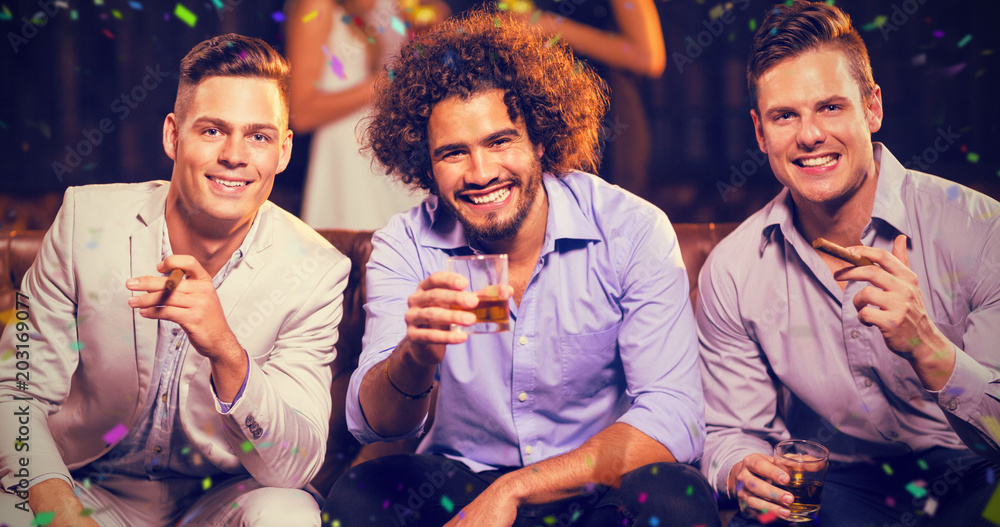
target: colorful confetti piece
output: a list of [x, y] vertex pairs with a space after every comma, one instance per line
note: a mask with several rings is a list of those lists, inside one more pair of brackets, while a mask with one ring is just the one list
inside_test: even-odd
[[971, 34], [966, 34], [959, 42], [957, 47], [962, 48], [968, 44], [972, 39], [973, 38]]
[[107, 444], [111, 444], [115, 443], [125, 436], [128, 432], [128, 428], [124, 424], [120, 423], [114, 427], [102, 436], [104, 440]]
[[757, 518], [759, 522], [766, 525], [771, 523], [778, 519], [775, 513], [770, 511], [766, 511]]
[[318, 10], [315, 10], [310, 13], [306, 14], [302, 19], [303, 23], [307, 23], [317, 18], [318, 14]]
[[887, 475], [892, 476], [893, 474], [893, 470], [889, 464], [887, 463], [883, 463], [882, 466], [883, 469]]
[[202, 482], [202, 486], [203, 490], [207, 490], [211, 488], [212, 484], [212, 482], [211, 477], [205, 477]]
[[241, 448], [244, 453], [248, 453], [254, 449], [253, 444], [251, 441], [247, 440], [241, 444]]
[[7, 21], [11, 20], [12, 19], [12, 15], [7, 6], [5, 4], [2, 9], [2, 13], [0, 13], [0, 20]]
[[347, 78], [344, 72], [344, 67], [341, 61], [334, 55], [330, 55], [330, 62], [331, 70], [338, 78], [343, 79]]
[[406, 26], [404, 22], [396, 17], [394, 15], [391, 19], [391, 28], [396, 32], [401, 35], [406, 35]]
[[648, 498], [648, 494], [645, 492], [640, 492], [639, 496], [638, 497], [638, 501], [640, 504], [644, 504]]
[[283, 13], [281, 11], [277, 11], [273, 13], [272, 12], [271, 18], [277, 23], [281, 23], [285, 21], [285, 17]]
[[174, 15], [181, 20], [191, 27], [195, 26], [198, 18], [195, 14], [183, 5], [179, 3], [175, 6]]
[[917, 499], [921, 499], [927, 495], [927, 491], [925, 487], [925, 482], [921, 480], [917, 480], [907, 484], [905, 488], [909, 492]]
[[917, 462], [919, 467], [924, 471], [929, 470], [929, 467], [925, 460], [921, 459], [918, 459]]
[[128, 3], [130, 7], [134, 10], [141, 11], [143, 10], [143, 7], [141, 3], [137, 1], [129, 1]]
[[969, 152], [967, 155], [967, 160], [972, 163], [978, 163], [980, 159], [980, 155], [977, 153], [973, 152]]
[[453, 512], [455, 506], [451, 499], [447, 495], [443, 495], [440, 501], [441, 506], [450, 514]]
[[30, 526], [47, 526], [53, 521], [55, 516], [55, 512], [51, 511], [47, 511], [45, 512], [40, 512], [36, 515]]

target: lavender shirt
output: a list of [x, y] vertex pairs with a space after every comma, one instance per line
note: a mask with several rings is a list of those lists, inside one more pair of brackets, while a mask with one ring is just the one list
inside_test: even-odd
[[942, 391], [926, 391], [909, 364], [888, 349], [878, 328], [861, 325], [852, 299], [868, 282], [850, 282], [843, 292], [820, 257], [793, 226], [794, 204], [786, 189], [718, 245], [701, 272], [697, 319], [706, 394], [708, 435], [701, 469], [719, 492], [724, 492], [730, 468], [750, 453], [770, 454], [774, 443], [785, 438], [813, 439], [829, 447], [833, 460], [852, 461], [924, 450], [937, 446], [971, 450], [997, 461], [1000, 432], [1000, 373], [1000, 202], [946, 180], [904, 168], [883, 145], [874, 142], [874, 156], [881, 165], [872, 217], [862, 234], [862, 243], [889, 251], [898, 233], [910, 237], [909, 262], [919, 281], [928, 315], [954, 346], [957, 356], [954, 372]]
[[[691, 462], [701, 455], [704, 436], [704, 407], [688, 281], [675, 234], [666, 216], [652, 205], [587, 173], [571, 173], [562, 178], [543, 176], [549, 207], [544, 246], [519, 306], [510, 301], [511, 331], [470, 337], [466, 344], [449, 346], [437, 373], [440, 383], [435, 421], [418, 449], [422, 453], [442, 454], [462, 461], [475, 470], [526, 465], [568, 452], [616, 421], [628, 423], [666, 446], [678, 461]], [[398, 438], [379, 436], [368, 426], [358, 399], [360, 381], [372, 366], [386, 358], [405, 336], [407, 300], [422, 279], [444, 268], [447, 256], [473, 253], [460, 224], [432, 196], [411, 211], [397, 216], [375, 235], [367, 273], [367, 322], [361, 361], [351, 381], [347, 405], [348, 428], [364, 443]], [[407, 436], [422, 432], [422, 423]]]

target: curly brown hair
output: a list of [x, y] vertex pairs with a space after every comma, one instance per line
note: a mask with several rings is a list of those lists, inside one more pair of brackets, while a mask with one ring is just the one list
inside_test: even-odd
[[365, 149], [371, 151], [389, 175], [399, 178], [403, 183], [436, 192], [427, 137], [427, 126], [432, 110], [437, 103], [454, 95], [466, 100], [470, 95], [496, 88], [503, 89], [509, 118], [514, 122], [523, 117], [530, 142], [543, 145], [542, 170], [558, 176], [574, 170], [596, 172], [600, 162], [599, 130], [609, 102], [606, 84], [588, 67], [576, 60], [566, 44], [557, 37], [545, 38], [538, 28], [503, 12], [474, 10], [459, 18], [450, 19], [407, 44], [387, 65], [387, 74], [380, 77], [376, 85], [376, 96], [364, 135]]

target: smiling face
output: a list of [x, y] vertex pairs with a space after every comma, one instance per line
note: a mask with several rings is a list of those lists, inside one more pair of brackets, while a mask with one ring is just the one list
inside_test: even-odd
[[798, 205], [811, 204], [838, 207], [849, 201], [866, 184], [874, 185], [877, 174], [870, 135], [880, 128], [882, 117], [881, 90], [876, 86], [869, 101], [862, 101], [859, 86], [851, 74], [846, 56], [834, 47], [826, 46], [782, 61], [765, 72], [759, 79], [758, 109], [751, 112], [759, 146], [769, 157], [771, 167], [779, 181], [788, 188]]
[[455, 95], [437, 103], [432, 110], [427, 127], [432, 173], [441, 202], [453, 212], [463, 225], [470, 238], [491, 241], [510, 239], [519, 234], [526, 219], [539, 209], [539, 200], [543, 200], [541, 162], [543, 147], [531, 144], [523, 119], [511, 122], [500, 88], [473, 93], [466, 100]]
[[174, 162], [168, 201], [168, 213], [175, 209], [188, 224], [195, 228], [204, 221], [210, 222], [212, 230], [248, 228], [260, 206], [267, 200], [273, 185], [275, 175], [284, 170], [288, 163], [292, 146], [292, 132], [287, 129], [285, 111], [277, 83], [269, 79], [215, 76], [207, 78], [199, 83], [181, 122], [173, 112], [165, 119], [163, 140], [166, 153]]

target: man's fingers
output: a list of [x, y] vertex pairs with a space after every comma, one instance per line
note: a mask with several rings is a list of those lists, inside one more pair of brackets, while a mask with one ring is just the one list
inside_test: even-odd
[[157, 266], [157, 270], [162, 273], [166, 274], [175, 269], [179, 269], [183, 270], [186, 279], [201, 280], [211, 280], [212, 278], [208, 273], [194, 257], [189, 255], [171, 255], [160, 262]]
[[412, 308], [429, 307], [433, 306], [444, 307], [450, 309], [456, 306], [463, 306], [467, 308], [472, 308], [478, 305], [479, 298], [474, 293], [463, 291], [458, 291], [447, 289], [436, 288], [427, 290], [419, 290], [408, 298], [408, 306]]
[[475, 323], [476, 319], [475, 315], [469, 312], [454, 310], [438, 307], [417, 307], [408, 309], [404, 317], [409, 327], [426, 328], [449, 328], [452, 324], [456, 324], [466, 326]]
[[410, 326], [407, 331], [407, 339], [414, 343], [418, 343], [422, 345], [435, 344], [441, 344], [445, 345], [462, 343], [466, 341], [468, 337], [466, 333], [458, 331], [454, 331], [430, 328], [421, 328]]
[[906, 235], [899, 234], [894, 241], [892, 253], [902, 264], [909, 268], [909, 263], [907, 249], [907, 243], [908, 239]]
[[468, 280], [459, 274], [445, 271], [439, 271], [432, 274], [420, 282], [418, 286], [418, 290], [426, 291], [439, 288], [448, 289], [459, 291], [463, 290], [469, 285]]

